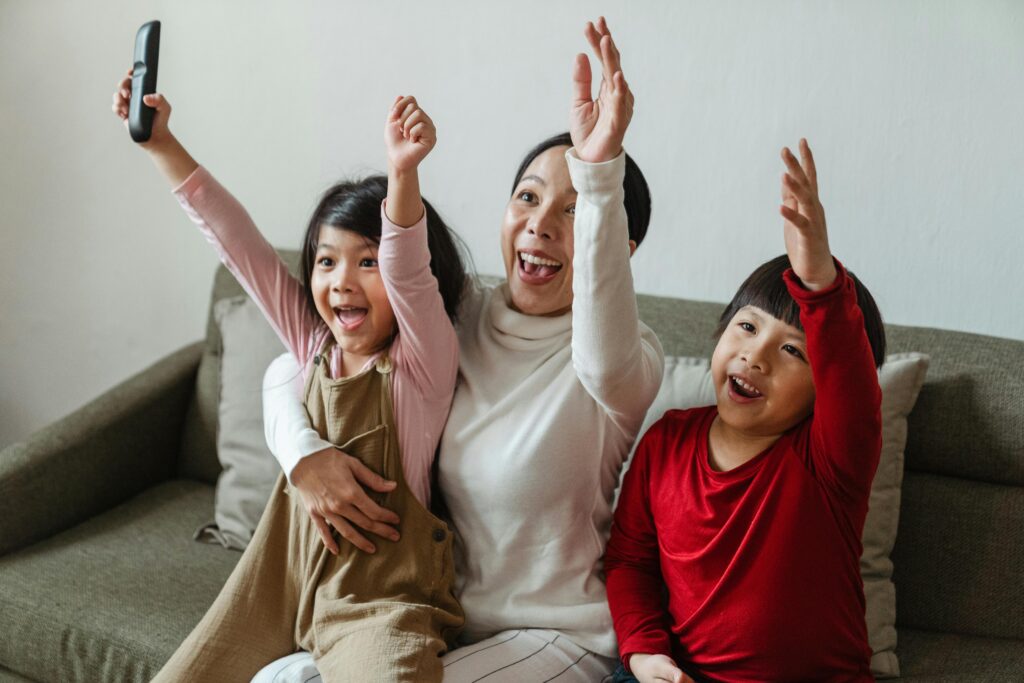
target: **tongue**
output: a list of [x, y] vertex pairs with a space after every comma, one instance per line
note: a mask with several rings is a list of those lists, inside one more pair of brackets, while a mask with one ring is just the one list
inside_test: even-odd
[[350, 324], [358, 321], [366, 315], [368, 309], [362, 308], [354, 308], [356, 309], [342, 310], [338, 310], [338, 316], [344, 324]]
[[532, 263], [527, 261], [522, 261], [524, 272], [530, 275], [536, 275], [540, 277], [546, 277], [554, 274], [558, 270], [558, 266], [541, 265]]

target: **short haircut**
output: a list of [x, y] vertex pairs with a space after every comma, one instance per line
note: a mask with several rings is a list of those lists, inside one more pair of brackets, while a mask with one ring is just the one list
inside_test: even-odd
[[[791, 266], [788, 256], [783, 254], [759, 266], [742, 284], [720, 317], [714, 336], [720, 337], [737, 311], [746, 306], [754, 306], [768, 313], [777, 319], [802, 330], [799, 306], [789, 293], [782, 275]], [[885, 360], [886, 342], [884, 326], [880, 312], [870, 292], [852, 272], [847, 271], [854, 284], [858, 303], [876, 367], [880, 367]]]
[[[626, 154], [626, 168], [623, 182], [624, 194], [624, 204], [627, 216], [629, 238], [639, 246], [646, 235], [650, 220], [652, 200], [649, 188], [641, 171], [631, 156]], [[573, 147], [570, 133], [564, 132], [553, 136], [539, 143], [526, 154], [517, 171], [511, 192], [514, 193], [526, 170], [536, 157], [548, 149], [560, 146]]]
[[[327, 190], [321, 198], [309, 221], [301, 252], [301, 281], [304, 286], [307, 306], [315, 317], [319, 317], [310, 286], [321, 226], [329, 226], [354, 232], [379, 245], [382, 231], [381, 206], [387, 195], [387, 177], [383, 175], [371, 175], [361, 180], [340, 182]], [[442, 219], [430, 203], [423, 199], [426, 214], [428, 249], [430, 253], [430, 269], [437, 282], [447, 315], [454, 322], [468, 277], [465, 263], [462, 256], [461, 241]]]

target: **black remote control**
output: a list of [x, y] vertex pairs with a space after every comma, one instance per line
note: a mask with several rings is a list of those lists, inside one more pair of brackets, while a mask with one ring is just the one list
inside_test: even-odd
[[143, 96], [156, 92], [160, 34], [160, 21], [150, 21], [139, 28], [136, 35], [131, 97], [129, 111], [129, 128], [132, 139], [137, 142], [149, 141], [152, 131], [152, 126], [155, 110], [143, 103]]

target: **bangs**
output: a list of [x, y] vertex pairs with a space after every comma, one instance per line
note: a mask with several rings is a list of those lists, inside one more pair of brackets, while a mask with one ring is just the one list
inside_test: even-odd
[[785, 254], [767, 262], [754, 271], [742, 284], [730, 303], [723, 312], [714, 335], [720, 336], [737, 311], [747, 306], [753, 306], [802, 331], [799, 306], [789, 293], [782, 275], [790, 266], [789, 259]]

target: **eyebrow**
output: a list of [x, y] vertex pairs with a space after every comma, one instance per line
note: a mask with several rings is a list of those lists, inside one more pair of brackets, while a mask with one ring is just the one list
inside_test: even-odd
[[534, 174], [533, 174], [522, 177], [520, 180], [520, 183], [530, 180], [536, 182], [542, 186], [546, 186], [547, 184], [545, 180]]

